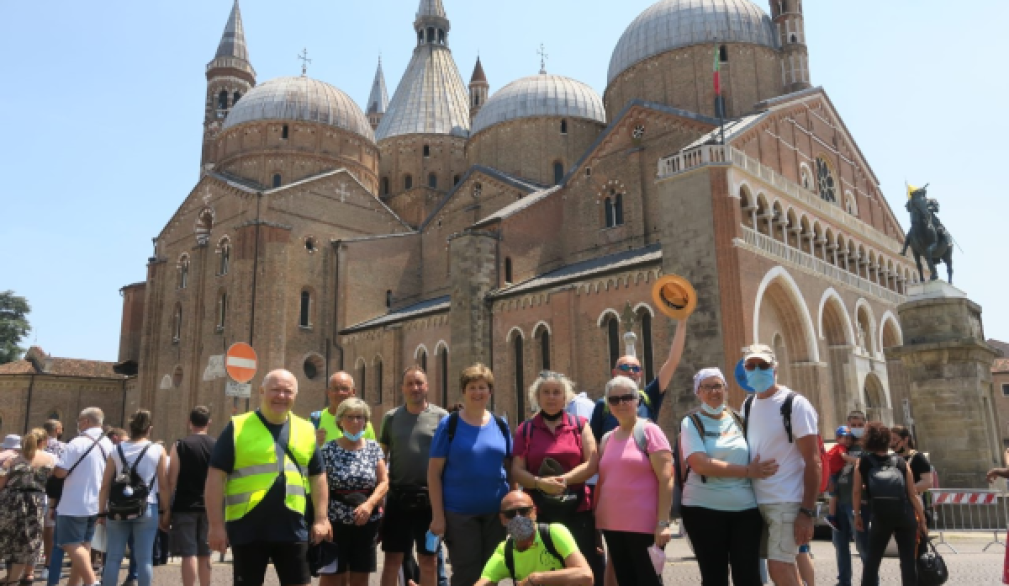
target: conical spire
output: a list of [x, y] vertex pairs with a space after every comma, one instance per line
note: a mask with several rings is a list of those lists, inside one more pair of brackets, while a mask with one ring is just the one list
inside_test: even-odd
[[244, 33], [239, 4], [238, 0], [235, 1], [227, 23], [215, 57], [218, 58], [233, 58], [242, 60], [248, 62], [249, 58]]
[[384, 75], [382, 67], [381, 56], [378, 62], [378, 67], [376, 72], [368, 102], [367, 111], [367, 115], [378, 114], [384, 114], [387, 109], [389, 101]]
[[442, 0], [420, 0], [420, 4], [417, 15], [418, 19], [425, 17], [433, 17], [447, 19], [447, 16], [443, 5]]
[[471, 79], [470, 84], [480, 82], [486, 83], [487, 79], [479, 56], [478, 56], [474, 70]]

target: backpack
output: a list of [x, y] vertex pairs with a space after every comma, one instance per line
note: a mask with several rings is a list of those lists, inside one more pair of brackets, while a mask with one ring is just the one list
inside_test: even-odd
[[147, 501], [157, 473], [146, 484], [137, 472], [137, 468], [152, 444], [148, 443], [141, 451], [131, 467], [127, 462], [121, 444], [117, 446], [117, 451], [124, 468], [123, 472], [117, 475], [112, 482], [109, 498], [107, 513], [108, 518], [114, 520], [127, 520], [141, 517], [147, 510]]
[[[540, 538], [547, 552], [560, 562], [562, 569], [565, 565], [564, 559], [554, 545], [550, 532], [550, 525], [538, 522], [537, 528]], [[514, 540], [510, 536], [505, 543], [504, 557], [506, 566], [513, 581], [518, 584], [515, 573], [514, 548]]]
[[898, 457], [893, 455], [883, 458], [871, 455], [867, 457], [869, 468], [865, 480], [868, 491], [873, 519], [888, 520], [897, 524], [906, 518], [907, 514], [908, 495], [906, 483], [906, 464]]
[[[787, 391], [787, 395], [780, 409], [780, 413], [783, 419], [783, 423], [788, 439], [788, 443], [794, 443], [791, 417], [793, 404], [796, 393], [792, 391]], [[818, 432], [816, 435], [820, 456], [821, 470], [821, 478], [819, 492], [821, 493], [827, 490], [830, 476], [828, 460], [822, 437]], [[750, 413], [755, 395], [750, 394], [744, 401], [743, 407], [747, 425], [750, 418]], [[744, 435], [748, 440], [748, 428], [744, 425]]]
[[[491, 413], [491, 417], [496, 423], [505, 440], [506, 446], [506, 452], [505, 457], [508, 458], [512, 456], [512, 437], [508, 429], [507, 424], [503, 418]], [[449, 413], [448, 419], [447, 430], [448, 441], [450, 445], [454, 439], [458, 425], [459, 417], [459, 411]]]
[[[682, 456], [679, 438], [673, 444], [673, 460], [674, 482], [673, 498], [671, 509], [671, 519], [677, 519], [681, 517], [682, 493], [687, 481], [691, 468]], [[705, 436], [705, 428], [699, 415], [701, 411], [695, 409], [687, 414], [702, 440]], [[740, 414], [731, 409], [726, 409], [741, 430], [745, 428]], [[706, 476], [700, 475], [702, 482], [707, 483]]]

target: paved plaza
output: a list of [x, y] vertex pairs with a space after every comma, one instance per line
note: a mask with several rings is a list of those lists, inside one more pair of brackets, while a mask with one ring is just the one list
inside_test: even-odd
[[[982, 551], [992, 538], [990, 533], [947, 536], [948, 540], [959, 553], [955, 554], [943, 546], [940, 550], [949, 567], [950, 575], [949, 586], [992, 586], [1001, 584], [1004, 550], [1001, 545], [990, 546], [987, 552]], [[695, 560], [690, 554], [690, 550], [682, 540], [674, 540], [667, 548], [670, 557], [664, 572], [664, 582], [666, 586], [683, 584], [700, 585], [700, 577]], [[829, 541], [815, 541], [812, 547], [816, 572], [816, 585], [821, 586], [834, 586], [837, 582], [836, 566], [833, 547]], [[155, 568], [155, 586], [181, 586], [178, 560], [174, 561], [168, 565]], [[896, 558], [885, 558], [882, 567], [882, 584], [900, 584], [898, 563]], [[215, 565], [213, 584], [219, 586], [232, 585], [231, 564], [226, 561]], [[854, 585], [858, 586], [861, 574], [861, 565], [857, 556], [853, 556]], [[268, 571], [266, 585], [279, 586], [271, 567]], [[368, 583], [375, 586], [380, 583], [376, 573]], [[126, 578], [123, 571], [119, 584]]]

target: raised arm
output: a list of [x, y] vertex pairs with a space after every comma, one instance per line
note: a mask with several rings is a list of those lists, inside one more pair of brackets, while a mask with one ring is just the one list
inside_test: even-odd
[[679, 321], [667, 358], [660, 368], [658, 376], [659, 386], [659, 392], [665, 392], [672, 379], [681, 359], [684, 348], [686, 331], [687, 318]]

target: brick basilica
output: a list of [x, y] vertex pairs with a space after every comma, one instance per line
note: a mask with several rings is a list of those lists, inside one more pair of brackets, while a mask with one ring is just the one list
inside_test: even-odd
[[[895, 311], [917, 274], [899, 252], [905, 234], [869, 166], [824, 89], [811, 84], [801, 0], [772, 0], [765, 9], [748, 0], [660, 0], [628, 25], [612, 54], [604, 95], [580, 82], [546, 70], [493, 89], [479, 58], [466, 85], [450, 50], [450, 20], [442, 0], [421, 0], [413, 23], [417, 47], [390, 100], [380, 64], [365, 108], [333, 85], [304, 75], [259, 81], [250, 59], [237, 0], [214, 57], [208, 65], [201, 177], [156, 238], [145, 281], [125, 287], [120, 362], [137, 366], [127, 402], [155, 410], [155, 430], [166, 439], [184, 434], [187, 412], [197, 404], [212, 405], [217, 431], [232, 413], [248, 409], [244, 400], [226, 397], [222, 354], [235, 341], [253, 344], [260, 358], [257, 386], [268, 369], [286, 367], [299, 377], [301, 415], [322, 406], [329, 372], [349, 370], [376, 417], [400, 402], [399, 375], [414, 362], [426, 366], [434, 403], [458, 401], [458, 371], [477, 360], [492, 366], [497, 378], [493, 408], [514, 423], [528, 414], [524, 390], [544, 367], [565, 373], [598, 398], [627, 331], [634, 331], [649, 380], [665, 358], [676, 324], [654, 308], [650, 287], [661, 274], [681, 274], [694, 284], [701, 300], [689, 321], [685, 355], [672, 383], [661, 423], [668, 429], [694, 400], [689, 381], [696, 368], [715, 365], [731, 371], [743, 346], [758, 340], [777, 348], [782, 382], [806, 395], [820, 411], [823, 430], [833, 429], [849, 409], [865, 408], [873, 419], [902, 422], [906, 386], [900, 361], [888, 362], [882, 349], [902, 343]], [[719, 63], [723, 97], [717, 99], [711, 78]], [[738, 405], [744, 393], [734, 386], [729, 404]]]

